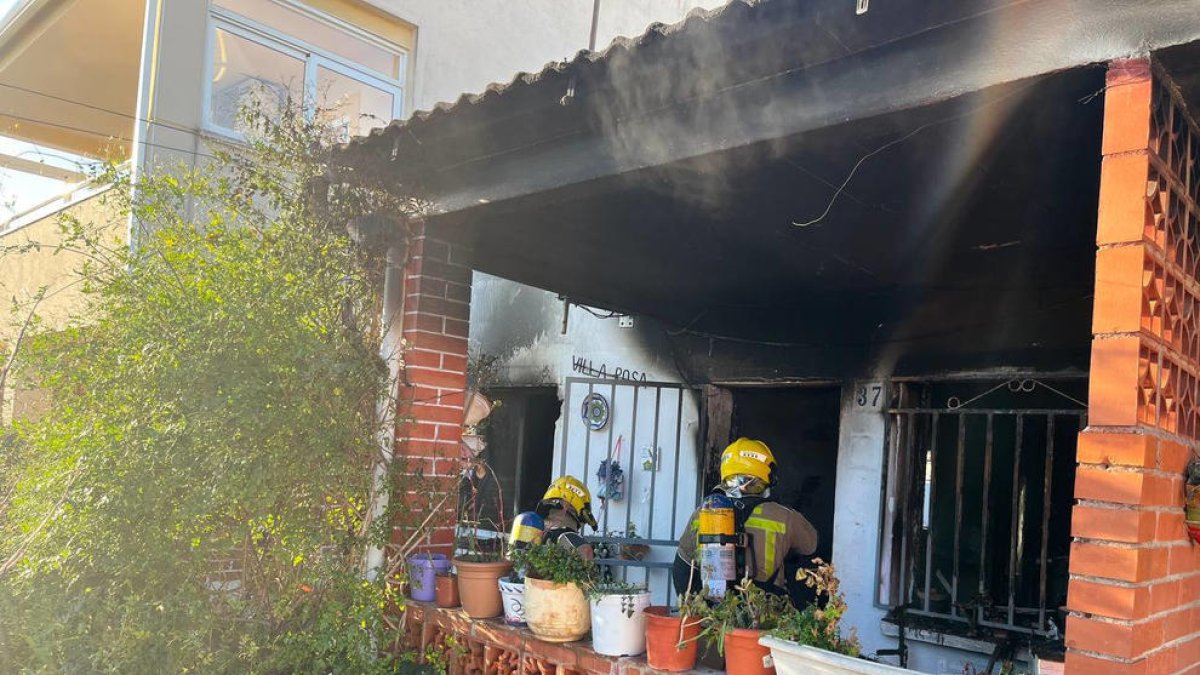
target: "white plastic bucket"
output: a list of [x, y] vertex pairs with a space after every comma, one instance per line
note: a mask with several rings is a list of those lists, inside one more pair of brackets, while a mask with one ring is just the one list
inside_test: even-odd
[[509, 577], [501, 577], [498, 582], [503, 604], [505, 622], [512, 625], [525, 625], [524, 604], [524, 583], [516, 582]]
[[615, 656], [635, 656], [644, 653], [646, 649], [646, 620], [643, 611], [650, 603], [650, 592], [643, 591], [628, 595], [617, 594], [605, 595], [590, 601], [593, 643], [593, 650], [602, 655]]

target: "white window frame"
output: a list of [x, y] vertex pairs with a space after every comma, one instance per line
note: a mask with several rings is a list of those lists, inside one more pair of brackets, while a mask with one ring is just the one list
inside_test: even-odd
[[242, 132], [216, 124], [212, 119], [212, 81], [216, 33], [218, 29], [300, 60], [304, 66], [303, 94], [306, 111], [310, 118], [314, 115], [318, 68], [322, 67], [369, 86], [391, 94], [393, 98], [392, 120], [403, 118], [405, 97], [405, 76], [408, 64], [408, 50], [394, 43], [379, 38], [337, 18], [313, 9], [293, 0], [269, 0], [286, 8], [327, 24], [357, 39], [363, 40], [397, 55], [399, 59], [396, 79], [386, 78], [372, 69], [352, 62], [271, 27], [210, 3], [206, 36], [202, 116], [201, 128], [206, 132], [237, 141], [245, 140]]

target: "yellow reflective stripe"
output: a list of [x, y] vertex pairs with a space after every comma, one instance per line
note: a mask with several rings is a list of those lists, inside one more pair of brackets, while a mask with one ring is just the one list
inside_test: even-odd
[[764, 576], [768, 576], [775, 571], [776, 537], [770, 535], [786, 535], [787, 528], [785, 523], [778, 521], [752, 516], [745, 521], [744, 529], [757, 529], [764, 535], [764, 555], [765, 559], [763, 568]]
[[700, 558], [700, 546], [698, 538], [699, 528], [699, 517], [697, 514], [697, 518], [691, 521], [690, 528], [694, 536], [696, 537], [695, 544], [692, 554], [692, 562]]

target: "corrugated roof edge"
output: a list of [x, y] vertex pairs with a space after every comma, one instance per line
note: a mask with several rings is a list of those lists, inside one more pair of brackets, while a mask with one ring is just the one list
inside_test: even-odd
[[537, 73], [519, 72], [508, 83], [492, 82], [480, 93], [465, 93], [453, 102], [442, 102], [427, 110], [416, 111], [406, 120], [395, 120], [384, 127], [373, 129], [367, 136], [357, 137], [342, 146], [343, 151], [369, 143], [374, 139], [405, 129], [410, 130], [429, 120], [442, 116], [462, 107], [477, 105], [483, 101], [506, 93], [517, 87], [533, 85], [551, 74], [561, 74], [579, 66], [592, 64], [609, 59], [618, 51], [632, 51], [656, 37], [684, 33], [698, 26], [730, 15], [735, 7], [751, 8], [770, 0], [732, 0], [719, 7], [711, 9], [694, 8], [681, 20], [673, 24], [653, 23], [642, 33], [635, 37], [618, 36], [601, 51], [580, 50], [571, 60], [549, 62]]

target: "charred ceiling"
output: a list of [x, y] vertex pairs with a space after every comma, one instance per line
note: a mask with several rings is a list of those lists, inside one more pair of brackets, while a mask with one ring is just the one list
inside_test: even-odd
[[698, 380], [749, 377], [839, 376], [868, 371], [880, 364], [901, 369], [1035, 365], [1059, 368], [1083, 366], [1089, 337], [1103, 70], [1088, 68], [995, 89], [936, 105], [627, 174], [441, 217], [435, 223], [442, 234], [474, 249], [476, 268], [612, 309], [653, 316], [664, 321]]
[[1192, 115], [1193, 119], [1200, 119], [1200, 58], [1200, 42], [1193, 42], [1158, 51], [1154, 56], [1156, 63], [1168, 80], [1178, 87], [1185, 103]]

